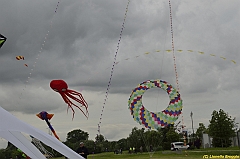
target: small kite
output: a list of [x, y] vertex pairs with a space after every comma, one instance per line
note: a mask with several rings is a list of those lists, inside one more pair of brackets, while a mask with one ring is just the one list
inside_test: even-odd
[[24, 60], [24, 56], [16, 56], [16, 59], [19, 60]]
[[236, 64], [236, 61], [235, 60], [231, 60], [231, 62], [234, 62], [232, 63]]
[[[182, 109], [182, 100], [178, 91], [169, 84], [166, 82], [158, 79], [156, 80], [148, 80], [138, 85], [132, 92], [129, 99], [128, 103], [131, 114], [133, 116], [134, 120], [138, 122], [139, 124], [151, 129], [157, 129], [161, 127], [165, 127], [175, 122], [178, 118], [181, 113]], [[161, 88], [164, 90], [168, 93], [170, 100], [168, 107], [164, 110], [163, 111], [154, 113], [149, 111], [143, 106], [142, 101], [142, 97], [145, 91], [149, 89], [156, 87]]]
[[0, 48], [1, 48], [3, 44], [4, 44], [7, 39], [7, 38], [0, 34]]
[[[24, 56], [16, 56], [16, 59], [19, 60], [24, 60], [25, 59]], [[28, 64], [25, 63], [24, 66], [28, 67]]]
[[52, 126], [49, 121], [54, 115], [55, 114], [49, 114], [45, 111], [43, 111], [35, 115], [38, 117], [43, 120], [45, 120], [50, 129], [54, 135], [58, 140], [60, 140], [58, 136]]
[[[83, 98], [82, 94], [76, 91], [68, 89], [68, 86], [66, 82], [62, 80], [53, 80], [50, 82], [50, 86], [54, 91], [59, 92], [66, 104], [68, 104], [68, 108], [70, 107], [72, 109], [73, 113], [73, 120], [75, 112], [72, 106], [74, 106], [81, 110], [81, 111], [85, 116], [87, 119], [89, 114], [88, 111], [88, 105], [84, 98]], [[76, 102], [81, 104], [81, 106], [79, 106], [71, 101], [68, 97], [69, 97], [76, 101]], [[85, 112], [80, 108], [85, 106], [86, 112]], [[76, 96], [78, 97], [75, 97]]]

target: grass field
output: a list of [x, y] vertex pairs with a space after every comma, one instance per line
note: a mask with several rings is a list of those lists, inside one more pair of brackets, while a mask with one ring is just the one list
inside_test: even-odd
[[[177, 159], [181, 159], [185, 158], [190, 159], [209, 158], [240, 158], [240, 149], [238, 148], [227, 148], [217, 149], [211, 148], [213, 149], [208, 149], [192, 150], [179, 152], [165, 151], [160, 151], [153, 153], [145, 153], [139, 154], [141, 153], [135, 154], [128, 154], [127, 152], [123, 152], [123, 154], [115, 154], [112, 152], [103, 153], [99, 154], [90, 155], [89, 154], [88, 159], [171, 159], [169, 158]], [[59, 157], [61, 158], [53, 158], [56, 159], [66, 159], [63, 157]]]

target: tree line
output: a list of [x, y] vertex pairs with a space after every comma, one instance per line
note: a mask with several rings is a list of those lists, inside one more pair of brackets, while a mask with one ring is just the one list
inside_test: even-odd
[[[90, 153], [112, 152], [116, 152], [121, 149], [123, 151], [130, 150], [128, 149], [134, 147], [136, 151], [148, 151], [170, 150], [171, 146], [171, 142], [184, 141], [184, 135], [181, 131], [179, 132], [177, 128], [173, 123], [163, 128], [160, 128], [156, 130], [152, 130], [143, 128], [139, 129], [136, 127], [132, 128], [132, 130], [127, 138], [123, 138], [116, 141], [109, 141], [101, 134], [96, 135], [94, 140], [89, 140], [89, 133], [84, 131], [80, 129], [73, 130], [67, 133], [67, 137], [65, 142], [62, 142], [70, 148], [75, 151], [79, 146], [79, 142], [84, 142]], [[199, 126], [195, 134], [189, 134], [186, 137], [186, 143], [191, 144], [197, 139], [202, 140], [202, 134], [206, 133], [213, 138], [212, 143], [213, 147], [227, 147], [231, 146], [231, 137], [235, 136], [237, 131], [239, 131], [237, 125], [239, 124], [235, 122], [235, 118], [233, 118], [221, 109], [218, 111], [214, 110], [211, 115], [211, 119], [209, 120], [209, 124], [207, 129], [203, 123], [199, 123]], [[15, 146], [9, 143], [6, 149], [0, 149], [0, 158], [6, 158], [15, 155], [19, 155], [19, 152]], [[58, 157], [62, 156], [61, 154], [47, 146], [42, 144], [49, 151], [53, 152], [54, 156]], [[194, 145], [190, 148], [195, 149]]]

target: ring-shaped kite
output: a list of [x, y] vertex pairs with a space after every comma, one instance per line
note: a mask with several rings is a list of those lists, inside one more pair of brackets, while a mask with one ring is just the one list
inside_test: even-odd
[[[169, 125], [169, 124], [173, 124], [178, 118], [181, 113], [182, 109], [182, 100], [178, 91], [165, 81], [157, 79], [158, 80], [148, 80], [140, 84], [134, 89], [133, 90], [131, 94], [128, 102], [129, 108], [131, 112], [131, 115], [133, 115], [134, 120], [138, 122], [139, 124], [151, 129], [157, 129], [161, 127], [165, 127]], [[143, 106], [142, 101], [142, 97], [145, 91], [154, 87], [156, 87], [161, 88], [167, 92], [169, 96], [170, 100], [168, 107], [164, 110], [160, 112], [154, 113], [149, 111]]]

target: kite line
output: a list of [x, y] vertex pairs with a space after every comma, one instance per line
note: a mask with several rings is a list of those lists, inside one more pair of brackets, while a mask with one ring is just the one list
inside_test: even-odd
[[[28, 83], [32, 75], [32, 73], [36, 65], [37, 61], [38, 60], [40, 55], [42, 52], [46, 41], [49, 34], [50, 30], [52, 27], [53, 21], [51, 20], [50, 24], [50, 28], [47, 32], [44, 38], [44, 40], [41, 45], [40, 49], [38, 53], [34, 63], [32, 67], [33, 67], [30, 71], [29, 76], [27, 78], [26, 83]], [[55, 14], [56, 14], [59, 7], [59, 3], [60, 3], [58, 0], [54, 13], [53, 17]], [[25, 86], [26, 88], [26, 85]]]
[[116, 66], [117, 56], [118, 52], [122, 36], [123, 31], [125, 27], [125, 23], [127, 15], [128, 9], [130, 2], [130, 0], [128, 0], [128, 1], [125, 12], [124, 19], [122, 25], [121, 32], [120, 30], [120, 35], [117, 45], [117, 49], [115, 53], [114, 60], [114, 62], [112, 66], [110, 78], [108, 83], [104, 101], [101, 112], [99, 121], [98, 126], [98, 132], [100, 135], [100, 127], [103, 113], [105, 105], [106, 105], [106, 100], [107, 102], [108, 95], [110, 88], [112, 78], [114, 70], [115, 64]]
[[[171, 1], [169, 0], [169, 13], [170, 21], [171, 35], [172, 51], [173, 58], [174, 62], [174, 68], [176, 80], [177, 90], [179, 93], [180, 91], [178, 80], [178, 75], [176, 65], [176, 58], [174, 52], [174, 38], [173, 29], [173, 25], [172, 10]], [[182, 114], [182, 132], [183, 130], [184, 125], [183, 118], [183, 112], [181, 112]], [[184, 142], [186, 142], [185, 139]]]
[[[231, 59], [227, 58], [229, 57], [220, 56], [202, 51], [200, 51], [189, 49], [176, 49], [175, 47], [175, 52], [176, 54], [180, 54], [187, 53], [193, 55], [205, 55], [213, 58], [217, 58], [222, 60], [230, 62], [235, 65], [239, 62], [238, 61]], [[145, 57], [156, 54], [163, 53], [163, 56], [166, 52], [169, 56], [172, 52], [172, 49], [168, 49], [166, 50], [161, 50], [147, 51], [142, 53], [135, 56], [129, 57], [125, 57], [124, 59], [120, 60], [115, 63], [115, 66], [119, 66], [122, 62], [132, 60], [145, 56]], [[90, 76], [85, 82], [85, 83], [89, 83], [93, 77], [94, 76]], [[99, 72], [94, 72], [94, 75], [98, 75], [101, 73]], [[104, 69], [107, 70], [111, 68], [111, 66], [106, 68]], [[83, 86], [81, 90], [84, 90], [84, 88]]]
[[[168, 50], [162, 50], [148, 51], [138, 55], [131, 57], [123, 58], [125, 59], [116, 62], [116, 64], [117, 66], [120, 62], [129, 60], [134, 58], [138, 58], [145, 55], [146, 57], [146, 55], [150, 55], [162, 52], [165, 53], [165, 52], [168, 53], [172, 53], [172, 50], [170, 49], [166, 49]], [[188, 52], [186, 53], [196, 54], [203, 55], [207, 55], [206, 52], [201, 51], [197, 51], [188, 49], [188, 50], [177, 49], [177, 51], [176, 49], [177, 53]], [[223, 60], [224, 60], [228, 61], [227, 60], [233, 63], [234, 64], [238, 63], [237, 62], [236, 60], [230, 59], [226, 57], [220, 56], [218, 56], [214, 54], [207, 54], [211, 57], [217, 57]], [[107, 69], [111, 68], [109, 67], [105, 68]]]
[[[173, 31], [172, 12], [171, 1], [169, 0], [169, 9], [170, 21], [171, 33], [172, 49], [174, 63], [174, 67], [176, 80], [177, 87], [177, 91], [180, 92], [178, 77], [178, 75], [176, 65], [176, 58], [174, 52], [174, 40]], [[183, 112], [181, 112], [182, 114], [182, 133], [184, 129], [184, 125]], [[185, 146], [186, 144], [186, 137], [183, 133], [184, 143]], [[185, 155], [187, 155], [186, 152], [185, 150]]]
[[171, 4], [170, 0], [169, 0], [169, 4], [170, 16], [170, 22], [171, 32], [171, 36], [172, 50], [173, 57], [174, 63], [174, 68], [176, 77], [176, 81], [177, 87], [178, 92], [180, 92], [178, 79], [178, 75], [176, 65], [176, 58], [174, 52], [174, 42], [173, 29], [172, 14]]
[[[24, 91], [27, 85], [28, 84], [33, 72], [35, 67], [36, 67], [37, 60], [39, 59], [40, 55], [42, 52], [46, 41], [49, 34], [50, 30], [52, 27], [53, 22], [51, 19], [50, 25], [50, 29], [48, 29], [48, 30], [41, 45], [40, 50], [39, 50], [36, 58], [35, 59], [34, 65], [33, 63], [31, 70], [30, 68], [30, 71], [26, 81], [25, 82], [25, 87], [23, 88], [23, 92]], [[56, 7], [54, 11], [54, 15], [53, 16], [56, 14], [59, 7], [59, 3], [60, 3], [58, 0]], [[19, 99], [21, 99], [22, 93], [19, 95]], [[28, 65], [24, 65], [27, 66], [28, 68]]]

